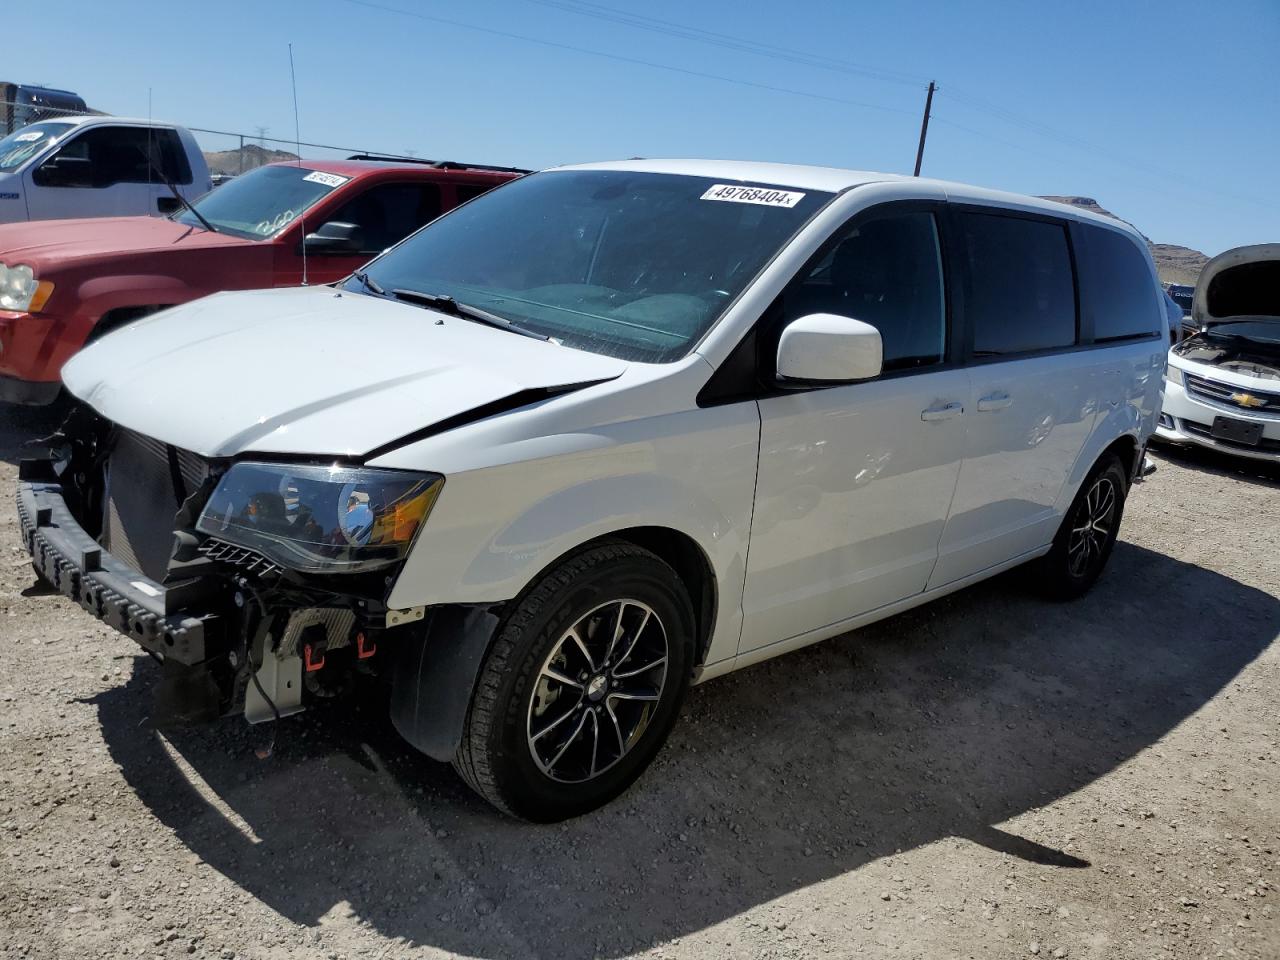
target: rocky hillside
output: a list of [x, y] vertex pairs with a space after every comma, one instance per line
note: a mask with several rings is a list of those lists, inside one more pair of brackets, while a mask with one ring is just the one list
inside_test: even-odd
[[241, 149], [235, 149], [203, 153], [211, 174], [236, 175], [266, 164], [281, 161], [292, 161], [298, 159], [296, 154], [286, 151], [268, 149], [252, 143], [245, 145], [243, 149], [243, 160]]
[[[1177, 245], [1154, 243], [1143, 234], [1148, 243], [1161, 280], [1165, 282], [1194, 285], [1203, 267], [1209, 258], [1203, 252]], [[1042, 199], [1058, 202], [1132, 224], [1103, 207], [1095, 199], [1079, 196], [1046, 196]]]

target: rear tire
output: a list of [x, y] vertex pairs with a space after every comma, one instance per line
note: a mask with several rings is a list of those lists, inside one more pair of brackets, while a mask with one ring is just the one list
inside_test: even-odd
[[1082, 484], [1055, 537], [1051, 551], [1038, 562], [1037, 572], [1040, 589], [1051, 599], [1060, 600], [1076, 599], [1086, 593], [1102, 574], [1117, 539], [1128, 488], [1126, 473], [1119, 458], [1109, 453], [1100, 458]]
[[473, 789], [504, 812], [530, 821], [551, 822], [577, 816], [605, 804], [626, 790], [652, 761], [673, 726], [690, 679], [696, 622], [689, 595], [673, 569], [651, 552], [627, 543], [607, 542], [570, 557], [549, 572], [515, 602], [481, 668], [454, 766]]

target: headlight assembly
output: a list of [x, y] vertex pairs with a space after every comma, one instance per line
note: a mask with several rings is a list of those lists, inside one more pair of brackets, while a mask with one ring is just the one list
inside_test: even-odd
[[196, 524], [200, 532], [252, 549], [285, 567], [306, 572], [329, 573], [357, 572], [387, 566], [403, 559], [439, 495], [445, 479], [435, 474], [374, 469], [237, 462], [222, 478]]
[[1164, 378], [1167, 381], [1182, 386], [1184, 385], [1183, 374], [1181, 369], [1170, 364], [1167, 364], [1165, 369]]
[[36, 281], [32, 267], [22, 264], [10, 266], [0, 263], [0, 310], [35, 313], [41, 310], [53, 291], [53, 284], [48, 281]]

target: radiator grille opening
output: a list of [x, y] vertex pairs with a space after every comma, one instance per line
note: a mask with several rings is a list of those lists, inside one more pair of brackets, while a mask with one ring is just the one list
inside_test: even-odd
[[[165, 444], [132, 431], [121, 430], [108, 460], [101, 544], [118, 558], [156, 581], [164, 579], [172, 549], [174, 518], [181, 502], [173, 480], [168, 448]], [[197, 455], [181, 450], [174, 451], [187, 496], [201, 485], [209, 471], [207, 463]]]

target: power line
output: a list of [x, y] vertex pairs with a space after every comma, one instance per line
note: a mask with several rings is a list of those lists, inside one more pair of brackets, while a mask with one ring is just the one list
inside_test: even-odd
[[798, 64], [860, 76], [885, 82], [917, 86], [926, 84], [926, 78], [901, 72], [869, 67], [847, 61], [695, 27], [582, 0], [525, 0], [535, 4], [655, 33]]
[[[962, 93], [958, 94], [949, 86], [946, 97], [1034, 134], [1096, 156], [1104, 157], [1116, 166], [1124, 166], [1142, 173], [1163, 178], [1202, 193], [1209, 193], [1240, 202], [1280, 208], [1280, 204], [1265, 199], [1222, 190], [1206, 185], [1202, 182], [1149, 163], [1136, 161], [1104, 146], [1079, 137], [1063, 133], [1038, 121], [1027, 118], [985, 100]], [[989, 135], [940, 118], [940, 122], [944, 122], [977, 136], [997, 140]]]
[[[778, 60], [894, 83], [924, 85], [924, 78], [900, 72], [877, 70], [842, 60], [708, 30], [655, 17], [633, 13], [587, 0], [525, 0], [530, 3], [604, 21]], [[1167, 169], [1134, 160], [1103, 146], [1058, 130], [1037, 120], [1027, 118], [987, 100], [959, 91], [949, 85], [946, 97], [1040, 136], [1095, 154], [1105, 155], [1114, 163], [1177, 182], [1199, 191], [1212, 193], [1238, 201], [1276, 206], [1268, 201], [1216, 189]], [[987, 136], [970, 128], [959, 127], [978, 136]]]
[[783, 94], [894, 114], [911, 115], [912, 111], [883, 105], [784, 87], [681, 67], [530, 36], [386, 5], [368, 0], [343, 0], [345, 3], [430, 22], [442, 24], [498, 37], [526, 42], [610, 60], [657, 69], [692, 77], [726, 83]]

